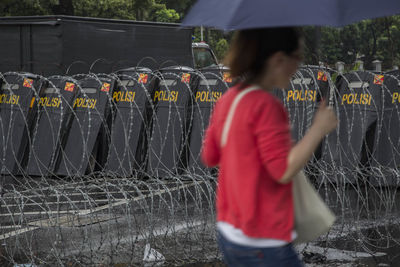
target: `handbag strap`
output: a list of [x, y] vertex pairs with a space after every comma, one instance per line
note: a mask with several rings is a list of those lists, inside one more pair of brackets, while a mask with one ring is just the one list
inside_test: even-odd
[[227, 141], [227, 139], [229, 131], [233, 118], [237, 106], [241, 100], [244, 96], [252, 91], [260, 89], [259, 88], [259, 86], [251, 86], [246, 89], [242, 90], [234, 99], [231, 105], [222, 131], [221, 140], [221, 147], [224, 147]]

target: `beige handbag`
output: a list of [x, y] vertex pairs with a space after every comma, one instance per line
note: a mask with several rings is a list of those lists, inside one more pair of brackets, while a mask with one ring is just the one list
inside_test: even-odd
[[302, 170], [293, 178], [293, 196], [295, 215], [295, 229], [297, 233], [297, 238], [293, 241], [296, 243], [303, 243], [311, 241], [326, 233], [334, 223], [336, 218], [332, 211], [328, 208]]
[[[295, 229], [297, 233], [297, 238], [293, 241], [296, 243], [302, 243], [311, 241], [323, 234], [329, 231], [330, 228], [333, 224], [336, 218], [332, 211], [328, 208], [317, 192], [306, 177], [303, 171], [300, 171], [293, 179], [293, 196], [295, 215]], [[229, 110], [223, 129], [221, 139], [221, 147], [226, 145], [228, 134], [236, 108], [241, 99], [249, 92], [259, 89], [257, 86], [252, 86], [240, 92], [235, 98]]]

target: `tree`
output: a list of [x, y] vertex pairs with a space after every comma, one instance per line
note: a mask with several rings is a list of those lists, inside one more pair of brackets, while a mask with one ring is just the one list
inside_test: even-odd
[[342, 61], [341, 57], [341, 53], [340, 44], [338, 45], [337, 43], [340, 38], [340, 32], [338, 29], [334, 28], [329, 28], [325, 27], [321, 29], [320, 55], [320, 61], [330, 63], [334, 63], [338, 61]]
[[47, 5], [43, 6], [40, 0], [22, 0], [18, 1], [10, 0], [3, 0], [1, 1], [0, 2], [0, 16], [24, 16], [41, 15], [45, 15], [49, 14], [47, 8], [46, 10]]
[[304, 37], [305, 47], [304, 51], [306, 63], [312, 65], [318, 65], [320, 60], [320, 33], [317, 27], [305, 27], [302, 32]]
[[172, 9], [163, 8], [156, 11], [154, 16], [154, 20], [160, 22], [178, 22], [180, 18], [179, 14], [173, 9]]
[[179, 14], [180, 18], [183, 18], [185, 14], [189, 11], [190, 7], [194, 4], [196, 0], [156, 0], [156, 3], [165, 4], [166, 8], [169, 9], [173, 9]]
[[0, 5], [0, 16], [18, 16], [41, 15], [68, 15], [121, 19], [126, 19], [148, 21], [179, 22], [180, 18], [179, 13], [170, 8], [167, 8], [165, 4], [156, 2], [156, 0], [21, 0], [17, 1], [11, 0], [1, 0]]
[[395, 65], [400, 63], [400, 52], [396, 47], [396, 40], [400, 40], [400, 16], [392, 16], [392, 17], [367, 20], [341, 28], [331, 28], [327, 27], [321, 28], [320, 43], [316, 42], [316, 38], [315, 27], [306, 27], [304, 31], [306, 47], [305, 54], [305, 62], [308, 64], [315, 64], [320, 60], [325, 62], [333, 66], [335, 62], [342, 61], [349, 65], [353, 64], [358, 59], [363, 60], [367, 69], [372, 69], [372, 62], [376, 59], [383, 61], [383, 69], [390, 69]]
[[52, 6], [52, 10], [54, 14], [73, 15], [74, 15], [74, 8], [73, 1], [71, 0], [59, 0], [58, 3], [59, 4], [55, 4]]
[[216, 55], [219, 61], [222, 61], [225, 56], [225, 55], [229, 48], [229, 45], [227, 40], [223, 38], [220, 38], [216, 44], [215, 49], [215, 51]]
[[109, 18], [116, 19], [136, 19], [134, 11], [134, 6], [131, 0], [86, 0], [82, 1], [76, 0], [72, 0], [73, 5], [74, 9], [74, 15], [78, 16], [91, 17]]
[[148, 19], [150, 13], [154, 11], [155, 8], [157, 8], [159, 4], [155, 3], [155, 1], [153, 0], [133, 0], [133, 8], [132, 8], [135, 13], [136, 17], [137, 20], [142, 21], [147, 20], [147, 17]]

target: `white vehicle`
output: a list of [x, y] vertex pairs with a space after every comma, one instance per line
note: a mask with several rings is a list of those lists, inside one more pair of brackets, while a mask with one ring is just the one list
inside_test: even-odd
[[193, 61], [193, 66], [197, 69], [199, 69], [212, 66], [217, 66], [218, 62], [215, 55], [209, 45], [203, 42], [198, 42], [200, 43], [192, 43]]

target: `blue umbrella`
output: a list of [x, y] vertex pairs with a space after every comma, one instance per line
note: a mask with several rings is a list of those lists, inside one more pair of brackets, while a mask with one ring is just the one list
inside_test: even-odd
[[396, 14], [400, 14], [400, 0], [383, 0], [379, 1], [375, 0], [198, 0], [183, 21], [183, 26], [201, 26], [213, 27], [226, 30], [244, 29], [266, 27], [291, 26], [304, 26], [308, 25], [325, 26], [334, 26], [339, 27], [365, 19], [387, 16]]

